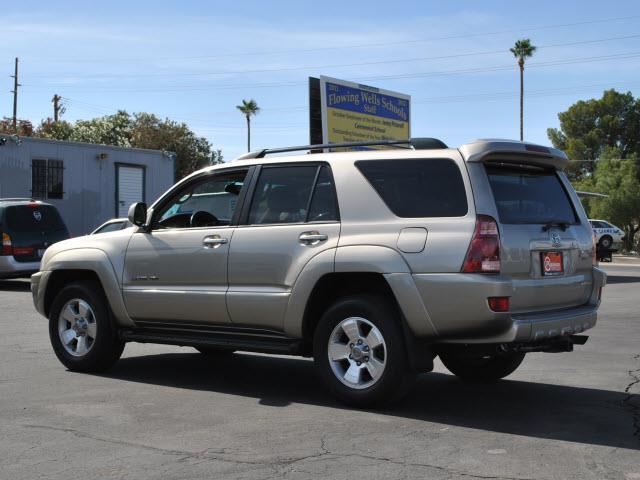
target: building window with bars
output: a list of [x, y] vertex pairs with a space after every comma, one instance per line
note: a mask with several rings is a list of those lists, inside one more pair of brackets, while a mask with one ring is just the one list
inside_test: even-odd
[[63, 183], [63, 176], [64, 168], [62, 160], [40, 159], [32, 159], [32, 197], [40, 199], [62, 199], [64, 194]]

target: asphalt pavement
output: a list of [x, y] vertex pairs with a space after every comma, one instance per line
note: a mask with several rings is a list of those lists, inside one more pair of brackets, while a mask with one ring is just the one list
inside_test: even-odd
[[469, 385], [454, 378], [438, 361], [434, 372], [420, 376], [411, 394], [402, 402], [385, 410], [363, 411], [344, 408], [319, 385], [311, 360], [237, 353], [219, 362], [208, 360], [191, 348], [129, 344], [114, 370], [103, 376], [68, 372], [56, 359], [49, 345], [46, 321], [34, 311], [26, 281], [0, 281], [0, 479], [215, 479], [320, 478], [345, 479], [640, 479], [640, 261], [617, 259], [611, 264], [602, 264], [609, 276], [597, 327], [589, 332], [589, 342], [572, 353], [528, 355], [520, 369], [507, 379], [491, 385]]

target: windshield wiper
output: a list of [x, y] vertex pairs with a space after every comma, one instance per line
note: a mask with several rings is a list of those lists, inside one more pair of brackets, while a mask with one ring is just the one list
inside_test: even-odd
[[564, 231], [570, 226], [569, 222], [557, 221], [549, 221], [544, 224], [542, 228], [542, 231], [547, 231], [554, 227], [557, 227]]

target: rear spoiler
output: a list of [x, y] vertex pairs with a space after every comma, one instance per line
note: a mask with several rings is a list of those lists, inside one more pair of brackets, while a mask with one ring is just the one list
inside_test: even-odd
[[569, 161], [565, 153], [555, 148], [528, 143], [506, 140], [478, 140], [468, 144], [462, 145], [459, 150], [466, 162], [481, 162], [494, 161], [498, 162], [502, 161], [512, 163], [529, 164], [544, 167], [552, 167], [558, 170], [563, 170], [567, 165]]

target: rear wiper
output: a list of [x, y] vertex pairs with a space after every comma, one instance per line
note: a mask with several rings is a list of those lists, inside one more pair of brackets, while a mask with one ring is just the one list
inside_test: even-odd
[[564, 231], [570, 226], [569, 222], [563, 222], [549, 221], [543, 225], [542, 230], [543, 231], [545, 232], [554, 227], [557, 227]]

